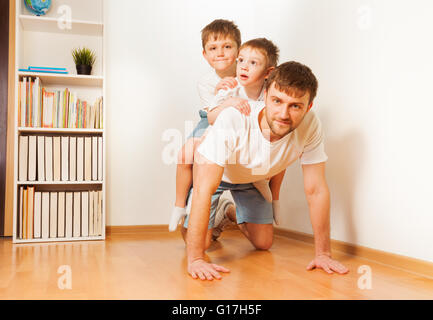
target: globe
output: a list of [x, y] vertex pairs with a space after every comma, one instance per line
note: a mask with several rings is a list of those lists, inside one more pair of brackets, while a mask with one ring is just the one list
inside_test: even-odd
[[38, 16], [45, 15], [49, 9], [51, 5], [51, 0], [24, 0], [24, 3], [27, 9], [32, 13]]

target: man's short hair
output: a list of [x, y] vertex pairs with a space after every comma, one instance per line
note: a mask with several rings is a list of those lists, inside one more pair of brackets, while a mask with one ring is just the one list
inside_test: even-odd
[[267, 67], [276, 67], [278, 63], [279, 55], [279, 48], [271, 41], [265, 38], [256, 38], [258, 39], [253, 39], [246, 42], [240, 47], [240, 50], [247, 47], [258, 50], [259, 51], [266, 57], [267, 63]]
[[309, 67], [298, 62], [292, 61], [281, 64], [272, 71], [266, 82], [265, 88], [267, 92], [274, 82], [277, 90], [279, 90], [296, 97], [302, 97], [308, 92], [310, 96], [309, 103], [313, 101], [316, 96], [318, 87], [318, 82], [315, 76]]
[[241, 44], [241, 35], [240, 31], [237, 26], [234, 22], [222, 19], [217, 19], [212, 22], [202, 29], [201, 33], [202, 37], [202, 44], [203, 50], [205, 50], [205, 46], [208, 41], [212, 40], [216, 40], [221, 37], [222, 38], [230, 38], [236, 42], [238, 49]]

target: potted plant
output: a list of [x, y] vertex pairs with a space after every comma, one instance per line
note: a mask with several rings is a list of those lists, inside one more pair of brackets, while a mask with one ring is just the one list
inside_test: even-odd
[[82, 75], [89, 75], [91, 74], [92, 66], [93, 66], [96, 59], [95, 53], [89, 49], [85, 47], [81, 48], [77, 48], [72, 51], [72, 55], [76, 66], [77, 72], [77, 74]]

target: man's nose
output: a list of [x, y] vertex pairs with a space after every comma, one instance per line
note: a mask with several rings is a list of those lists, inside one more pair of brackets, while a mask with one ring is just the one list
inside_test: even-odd
[[220, 56], [224, 56], [224, 52], [223, 48], [218, 48], [217, 51], [217, 55]]
[[288, 121], [291, 119], [290, 115], [290, 111], [289, 106], [284, 106], [286, 107], [281, 108], [280, 115], [281, 120]]

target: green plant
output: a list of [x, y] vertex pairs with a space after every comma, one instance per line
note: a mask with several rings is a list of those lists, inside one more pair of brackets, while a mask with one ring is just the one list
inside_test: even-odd
[[95, 52], [85, 47], [81, 48], [77, 48], [72, 51], [72, 55], [75, 63], [77, 65], [86, 65], [93, 66], [94, 62], [95, 62], [96, 58]]

